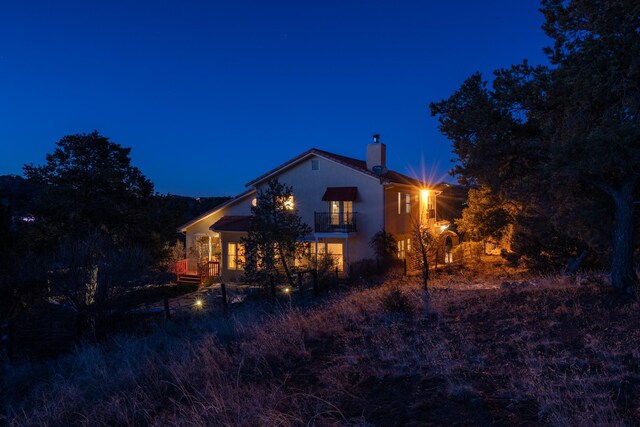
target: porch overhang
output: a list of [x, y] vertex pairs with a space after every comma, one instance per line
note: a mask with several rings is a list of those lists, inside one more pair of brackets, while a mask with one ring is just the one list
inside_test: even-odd
[[251, 218], [251, 216], [241, 215], [236, 215], [234, 216], [225, 216], [220, 219], [210, 227], [210, 230], [217, 232], [232, 232], [246, 232], [249, 230], [249, 226]]

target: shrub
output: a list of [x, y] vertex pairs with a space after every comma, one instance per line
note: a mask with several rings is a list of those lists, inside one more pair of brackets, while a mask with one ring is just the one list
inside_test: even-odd
[[483, 242], [464, 242], [454, 248], [452, 255], [454, 260], [460, 260], [464, 262], [471, 261], [479, 261], [484, 251]]
[[390, 233], [385, 232], [384, 230], [379, 230], [371, 239], [369, 244], [374, 251], [377, 263], [384, 272], [389, 269], [397, 258], [396, 256], [397, 250], [397, 242], [394, 236]]
[[409, 298], [400, 288], [397, 283], [388, 287], [388, 288], [384, 293], [382, 297], [382, 304], [385, 310], [391, 313], [400, 313], [407, 314], [411, 313], [413, 308]]

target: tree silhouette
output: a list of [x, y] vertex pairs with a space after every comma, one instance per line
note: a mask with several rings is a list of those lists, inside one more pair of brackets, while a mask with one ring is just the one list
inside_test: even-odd
[[33, 204], [36, 219], [33, 236], [36, 241], [34, 246], [50, 249], [55, 248], [62, 239], [83, 236], [95, 230], [99, 230], [111, 237], [117, 245], [133, 244], [150, 246], [154, 244], [154, 232], [144, 225], [149, 215], [150, 198], [153, 192], [153, 185], [138, 168], [131, 165], [130, 148], [125, 148], [94, 131], [88, 134], [77, 134], [65, 136], [57, 142], [54, 152], [46, 155], [46, 163], [40, 166], [24, 165], [25, 176], [40, 188]]
[[[526, 62], [495, 72], [490, 90], [480, 74], [473, 74], [450, 98], [430, 105], [432, 115], [438, 116], [441, 131], [452, 140], [459, 162], [455, 170], [466, 185], [487, 185], [495, 193], [525, 207], [520, 225], [539, 225], [558, 236], [560, 252], [576, 257], [586, 245], [601, 259], [610, 258], [612, 284], [618, 289], [634, 293], [639, 281], [633, 267], [635, 209], [634, 200], [638, 197], [640, 177], [640, 12], [637, 2], [622, 0], [603, 2], [592, 0], [545, 0], [541, 9], [546, 19], [544, 30], [554, 41], [554, 45], [546, 50], [551, 67], [532, 67]], [[559, 251], [553, 247], [540, 247], [540, 253]]]
[[243, 241], [246, 255], [245, 280], [252, 282], [265, 280], [264, 274], [272, 274], [277, 275], [283, 272], [290, 285], [295, 286], [291, 273], [290, 261], [300, 256], [305, 245], [301, 240], [312, 232], [311, 228], [303, 222], [292, 204], [293, 188], [280, 183], [277, 178], [269, 181], [266, 188], [257, 194], [257, 203], [251, 208], [252, 214], [248, 235]]

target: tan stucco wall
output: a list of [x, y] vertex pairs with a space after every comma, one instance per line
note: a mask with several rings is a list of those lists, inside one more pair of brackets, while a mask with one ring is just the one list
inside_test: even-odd
[[[419, 221], [419, 217], [421, 206], [419, 189], [408, 186], [392, 185], [388, 185], [385, 189], [385, 230], [393, 235], [398, 239], [409, 237], [414, 222]], [[411, 194], [411, 206], [410, 213], [406, 213], [405, 202], [405, 194]], [[400, 192], [402, 201], [400, 214], [398, 214], [398, 192]]]

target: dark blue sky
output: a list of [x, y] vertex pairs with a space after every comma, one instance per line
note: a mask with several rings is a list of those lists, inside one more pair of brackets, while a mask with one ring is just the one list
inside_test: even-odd
[[422, 173], [423, 165], [436, 180], [446, 179], [452, 156], [449, 142], [437, 131], [437, 121], [429, 116], [428, 103], [449, 96], [473, 71], [489, 72], [528, 59], [533, 63], [545, 62], [541, 49], [550, 43], [540, 28], [543, 20], [535, 0], [384, 1], [175, 1], [7, 1], [0, 3], [0, 174], [20, 174], [23, 163], [41, 164], [62, 135], [96, 130], [132, 150], [133, 161], [155, 184], [158, 192], [196, 196], [236, 194], [251, 179], [311, 147], [363, 159], [366, 145], [376, 132], [387, 145], [388, 166], [404, 173]]

